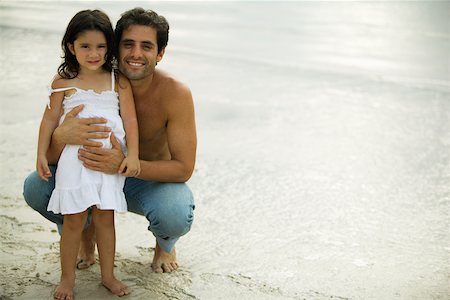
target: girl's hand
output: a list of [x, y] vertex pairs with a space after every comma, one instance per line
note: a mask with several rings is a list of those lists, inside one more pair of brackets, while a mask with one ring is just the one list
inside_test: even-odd
[[124, 176], [131, 177], [135, 177], [139, 175], [140, 171], [140, 163], [138, 157], [133, 157], [127, 156], [123, 161], [119, 169], [118, 173]]
[[48, 162], [45, 156], [38, 156], [36, 166], [37, 171], [41, 179], [48, 182], [48, 178], [52, 176], [52, 175], [48, 166]]

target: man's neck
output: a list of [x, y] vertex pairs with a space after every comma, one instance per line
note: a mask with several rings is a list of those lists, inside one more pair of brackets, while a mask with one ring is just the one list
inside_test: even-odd
[[154, 79], [154, 74], [152, 74], [142, 79], [136, 80], [130, 80], [130, 82], [132, 89], [134, 95], [139, 95], [143, 93], [149, 88], [152, 83]]

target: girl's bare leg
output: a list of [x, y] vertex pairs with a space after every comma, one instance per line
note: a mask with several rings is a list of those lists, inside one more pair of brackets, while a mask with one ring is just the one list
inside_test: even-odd
[[120, 281], [115, 278], [114, 273], [115, 245], [115, 237], [114, 214], [114, 210], [100, 210], [96, 208], [93, 208], [93, 221], [95, 228], [97, 245], [99, 256], [102, 280], [102, 284], [114, 294], [119, 296], [123, 296], [129, 294], [128, 287]]
[[74, 299], [74, 295], [73, 291], [75, 284], [75, 273], [77, 254], [79, 247], [83, 228], [87, 218], [87, 211], [81, 213], [64, 215], [64, 219], [62, 232], [60, 242], [60, 250], [61, 270], [62, 270], [60, 283], [54, 294], [54, 299], [63, 300], [70, 300]]

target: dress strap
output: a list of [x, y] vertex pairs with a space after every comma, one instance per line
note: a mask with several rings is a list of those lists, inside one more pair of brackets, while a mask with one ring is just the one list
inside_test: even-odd
[[111, 73], [111, 79], [112, 85], [111, 89], [114, 93], [115, 89], [115, 75], [114, 68]]
[[47, 86], [48, 98], [49, 96], [47, 104], [48, 109], [51, 109], [50, 104], [50, 97], [52, 93], [57, 92], [61, 92], [66, 91], [72, 89], [77, 89], [76, 87], [72, 87], [62, 88], [52, 89], [51, 86]]

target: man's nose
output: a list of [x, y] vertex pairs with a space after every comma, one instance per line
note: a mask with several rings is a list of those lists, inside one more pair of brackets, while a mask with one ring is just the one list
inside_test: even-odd
[[142, 53], [140, 47], [135, 46], [131, 48], [131, 53], [130, 51], [131, 56], [136, 58], [137, 57], [141, 57]]

